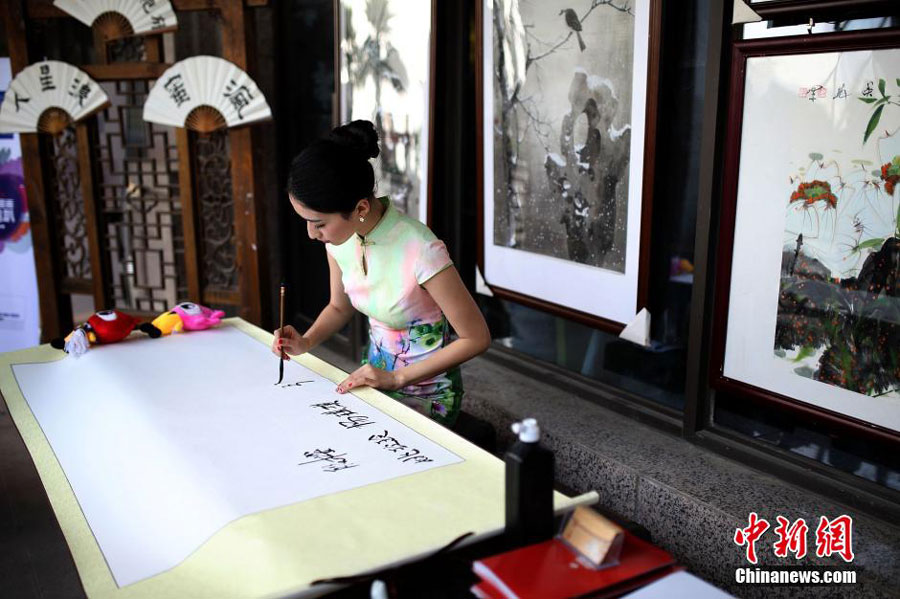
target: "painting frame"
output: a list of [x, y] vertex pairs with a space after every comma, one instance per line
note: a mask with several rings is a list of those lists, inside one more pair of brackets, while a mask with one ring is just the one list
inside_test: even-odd
[[[735, 253], [742, 250], [736, 231], [739, 214], [738, 200], [745, 112], [745, 87], [749, 60], [756, 57], [773, 58], [860, 51], [900, 50], [900, 29], [880, 30], [760, 39], [735, 42], [732, 50], [722, 169], [722, 189], [714, 300], [709, 377], [710, 388], [715, 392], [718, 402], [749, 401], [773, 410], [793, 413], [831, 430], [849, 431], [870, 439], [891, 444], [900, 443], [900, 429], [884, 425], [858, 413], [852, 414], [825, 406], [815, 400], [799, 398], [783, 389], [753, 384], [729, 375], [726, 364], [729, 335], [739, 334], [733, 326], [730, 331], [730, 310], [733, 306], [732, 289], [736, 276]], [[848, 394], [859, 395], [849, 390], [814, 379], [813, 384], [820, 384]]]
[[801, 20], [806, 21], [811, 18], [819, 20], [825, 20], [834, 19], [845, 20], [885, 15], [890, 14], [893, 7], [891, 0], [748, 0], [747, 5], [764, 20], [779, 20], [786, 19], [794, 21]]
[[[436, 60], [437, 0], [428, 0], [430, 15], [426, 24], [429, 32], [427, 67], [426, 74], [423, 123], [420, 132], [421, 138], [424, 138], [424, 148], [418, 153], [425, 173], [418, 187], [419, 191], [416, 213], [408, 215], [431, 227], [432, 221], [434, 147], [435, 79]], [[345, 105], [346, 97], [342, 76], [344, 65], [342, 58], [342, 45], [344, 30], [344, 7], [349, 0], [333, 0], [334, 20], [334, 86], [332, 111], [334, 127], [352, 120]], [[381, 161], [384, 156], [384, 141], [379, 139], [383, 154], [374, 160]], [[378, 183], [380, 166], [376, 165], [376, 184]], [[379, 195], [384, 190], [378, 190]], [[388, 4], [392, 0], [385, 0]]]
[[[623, 286], [626, 300], [613, 307], [608, 303], [617, 301], [610, 297], [602, 297], [589, 308], [583, 297], [569, 298], [565, 294], [552, 297], [545, 293], [528, 289], [518, 281], [496, 280], [491, 264], [488, 234], [494, 225], [491, 215], [495, 195], [487, 189], [494, 176], [489, 171], [488, 159], [493, 160], [493, 143], [485, 129], [493, 120], [493, 82], [489, 88], [488, 74], [492, 72], [493, 46], [486, 48], [486, 41], [493, 39], [485, 29], [485, 20], [491, 15], [491, 0], [479, 0], [475, 8], [476, 50], [475, 54], [477, 223], [477, 265], [480, 275], [493, 296], [510, 301], [613, 334], [619, 334], [642, 308], [648, 307], [650, 258], [650, 233], [653, 201], [658, 97], [659, 91], [662, 18], [662, 0], [642, 0], [634, 5], [640, 7], [643, 26], [635, 26], [635, 46], [642, 48], [641, 55], [631, 65], [632, 75], [636, 66], [646, 75], [634, 83], [643, 95], [641, 108], [632, 107], [631, 117], [637, 116], [643, 134], [633, 136], [640, 139], [639, 168], [634, 168], [634, 159], [629, 165], [630, 190], [627, 196], [629, 249], [634, 255], [627, 263], [623, 272], [629, 281]], [[605, 289], [603, 269], [576, 262], [508, 248], [522, 256], [513, 257], [523, 271], [544, 267], [543, 273], [560, 270], [564, 278], [570, 270], [581, 287], [580, 295], [598, 288]], [[608, 279], [615, 279], [621, 273], [613, 273]]]

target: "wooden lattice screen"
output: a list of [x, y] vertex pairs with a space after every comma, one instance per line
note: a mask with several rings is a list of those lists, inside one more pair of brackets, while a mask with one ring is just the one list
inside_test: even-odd
[[[107, 41], [94, 31], [92, 48], [75, 48], [62, 59], [74, 63], [102, 85], [112, 104], [105, 110], [64, 130], [60, 135], [22, 134], [21, 140], [26, 189], [29, 202], [41, 307], [42, 342], [63, 335], [72, 328], [71, 294], [92, 294], [96, 309], [117, 308], [146, 318], [157, 315], [178, 301], [189, 300], [220, 308], [258, 324], [263, 322], [267, 296], [260, 274], [264, 260], [259, 241], [262, 209], [253, 160], [253, 127], [226, 130], [204, 135], [142, 121], [142, 105], [155, 80], [171, 65], [163, 62], [162, 34]], [[46, 0], [8, 0], [5, 22], [13, 75], [46, 53], [46, 37], [37, 33], [54, 19], [73, 19]], [[248, 67], [247, 7], [266, 3], [260, 0], [171, 0], [176, 11], [216, 10], [221, 29], [222, 57], [246, 71]], [[96, 57], [89, 65], [75, 59], [88, 55]]]

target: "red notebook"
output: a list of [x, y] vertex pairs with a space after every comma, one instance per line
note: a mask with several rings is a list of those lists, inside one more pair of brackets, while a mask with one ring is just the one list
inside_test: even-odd
[[584, 565], [578, 561], [574, 552], [558, 539], [554, 539], [503, 553], [474, 562], [473, 571], [488, 583], [506, 599], [546, 599], [574, 597], [621, 585], [629, 581], [675, 565], [675, 560], [670, 554], [627, 533], [618, 565], [596, 570]]

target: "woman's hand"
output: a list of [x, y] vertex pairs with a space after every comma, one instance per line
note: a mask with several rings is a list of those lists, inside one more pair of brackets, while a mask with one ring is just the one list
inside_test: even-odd
[[281, 356], [284, 349], [284, 359], [289, 359], [287, 355], [298, 355], [307, 352], [310, 348], [310, 341], [304, 337], [291, 325], [287, 325], [280, 329], [276, 329], [274, 332], [275, 337], [272, 344], [272, 352], [277, 355]]
[[359, 368], [351, 374], [338, 385], [337, 390], [338, 393], [344, 393], [360, 387], [370, 387], [383, 390], [396, 390], [402, 386], [401, 378], [397, 371], [387, 371], [379, 369], [368, 364]]

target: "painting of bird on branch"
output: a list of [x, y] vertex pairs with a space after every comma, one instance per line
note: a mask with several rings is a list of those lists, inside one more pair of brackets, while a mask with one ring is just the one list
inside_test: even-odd
[[619, 272], [624, 272], [631, 142], [635, 13], [629, 0], [488, 0], [492, 2], [493, 73], [494, 77], [494, 244]]

